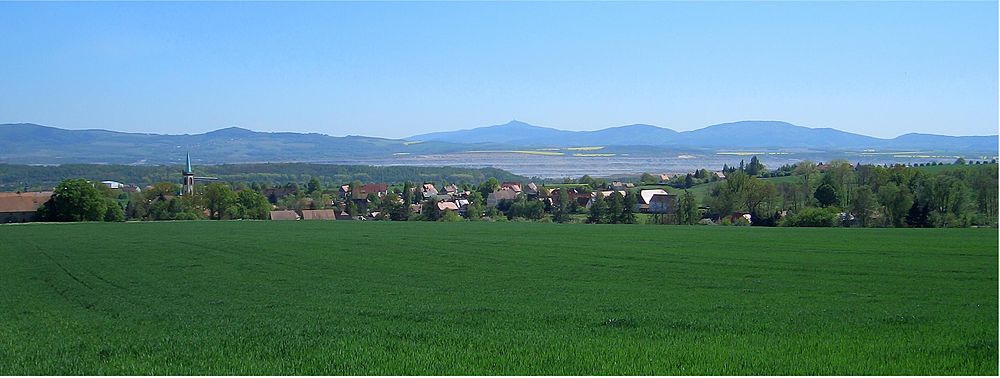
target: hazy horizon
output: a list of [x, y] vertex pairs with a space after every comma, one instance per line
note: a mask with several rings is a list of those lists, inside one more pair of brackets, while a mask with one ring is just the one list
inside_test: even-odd
[[370, 136], [392, 138], [502, 124], [514, 119], [539, 126], [578, 131], [642, 123], [682, 131], [741, 120], [776, 120], [813, 128], [829, 128], [886, 139], [909, 133], [952, 135], [997, 135], [997, 3], [756, 3], [0, 3], [0, 52], [4, 67], [0, 72], [0, 123], [32, 123], [68, 129], [93, 129], [162, 134], [197, 134], [233, 126], [252, 130]]
[[[239, 128], [256, 132], [277, 133], [299, 133], [303, 134], [314, 133], [335, 137], [354, 136], [360, 136], [390, 139], [405, 139], [416, 135], [442, 132], [461, 131], [494, 126], [503, 126], [513, 122], [524, 123], [533, 126], [569, 131], [580, 131], [585, 132], [625, 126], [644, 125], [667, 128], [663, 126], [640, 122], [626, 125], [614, 125], [584, 130], [572, 130], [549, 125], [541, 125], [518, 119], [512, 119], [505, 122], [495, 122], [490, 124], [427, 132], [421, 132], [399, 137], [384, 137], [375, 135], [355, 134], [332, 134], [316, 131], [284, 130], [259, 130], [238, 125], [229, 125], [198, 132], [169, 133], [150, 131], [130, 131], [101, 128], [83, 128], [75, 129], [62, 127], [55, 125], [40, 124], [35, 122], [2, 122], [0, 125], [7, 124], [33, 124], [41, 126], [70, 130], [101, 130], [130, 133], [168, 135], [197, 135], [230, 128]], [[763, 120], [748, 119], [744, 120], [737, 120], [718, 123], [688, 130], [672, 130], [680, 132], [691, 131], [706, 127], [739, 122], [783, 122], [798, 126], [817, 129], [826, 127], [817, 127], [779, 120]], [[991, 134], [972, 134], [962, 135], [935, 133], [918, 133], [960, 137], [989, 136], [995, 136], [999, 134], [995, 131]], [[882, 137], [860, 132], [852, 132], [859, 135], [871, 136], [883, 139], [891, 139], [914, 132], [908, 132], [887, 137]]]

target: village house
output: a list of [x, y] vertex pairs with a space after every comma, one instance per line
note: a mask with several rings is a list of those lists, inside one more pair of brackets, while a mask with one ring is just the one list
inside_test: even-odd
[[668, 192], [662, 189], [648, 189], [646, 190], [641, 190], [637, 200], [638, 202], [635, 206], [635, 210], [639, 212], [652, 212], [650, 209], [650, 205], [652, 201], [655, 196], [669, 196]]
[[647, 206], [646, 212], [656, 214], [673, 214], [676, 212], [677, 200], [677, 196], [670, 194], [656, 194], [651, 197]]
[[456, 185], [452, 184], [451, 184], [444, 186], [442, 193], [442, 194], [453, 195], [457, 195], [459, 191], [459, 189]]
[[388, 191], [388, 185], [384, 183], [369, 183], [361, 186], [360, 190], [365, 193], [366, 199], [368, 194], [375, 194], [378, 198], [383, 198], [387, 195]]
[[537, 185], [533, 182], [529, 182], [523, 189], [523, 193], [530, 199], [534, 199], [538, 197], [539, 195], [539, 191]]
[[34, 219], [39, 207], [51, 198], [53, 192], [19, 192], [17, 193], [0, 193], [0, 223], [16, 223], [27, 222]]
[[516, 182], [504, 182], [500, 184], [500, 189], [509, 189], [515, 192], [515, 193], [519, 193], [522, 191], [521, 186], [521, 184]]
[[618, 191], [624, 190], [631, 189], [635, 187], [635, 183], [627, 182], [613, 181], [608, 187], [609, 190]]
[[517, 197], [518, 192], [513, 189], [509, 187], [505, 187], [489, 194], [487, 198], [486, 204], [491, 207], [495, 207], [502, 201], [507, 200], [512, 201]]
[[429, 183], [424, 183], [422, 187], [422, 194], [423, 198], [427, 199], [437, 195], [438, 191], [434, 185], [435, 184]]

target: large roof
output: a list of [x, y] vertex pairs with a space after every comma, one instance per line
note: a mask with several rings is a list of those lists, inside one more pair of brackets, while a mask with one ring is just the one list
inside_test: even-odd
[[646, 190], [640, 190], [640, 199], [643, 204], [649, 204], [652, 199], [654, 195], [668, 195], [669, 193], [661, 189], [650, 189]]
[[298, 214], [292, 210], [276, 210], [270, 212], [270, 220], [298, 220], [299, 218]]
[[323, 210], [302, 210], [302, 220], [335, 220], [336, 216], [334, 210], [330, 209]]
[[15, 193], [5, 192], [0, 194], [0, 212], [34, 212], [52, 196], [53, 192], [33, 192]]

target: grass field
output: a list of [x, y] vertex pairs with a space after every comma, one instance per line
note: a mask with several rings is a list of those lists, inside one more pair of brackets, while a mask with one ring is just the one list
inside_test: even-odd
[[997, 229], [839, 229], [684, 227], [679, 226], [450, 223], [341, 222], [182, 222], [110, 224], [43, 224], [0, 226], [0, 375], [41, 374], [673, 374], [941, 374], [996, 375], [998, 371], [998, 260]]

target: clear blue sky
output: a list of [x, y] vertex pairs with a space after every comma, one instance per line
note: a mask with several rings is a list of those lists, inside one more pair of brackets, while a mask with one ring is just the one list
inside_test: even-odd
[[289, 131], [398, 137], [428, 132], [499, 124], [514, 119], [562, 129], [587, 130], [642, 122], [685, 131], [721, 122], [752, 119], [782, 120], [809, 127], [830, 127], [882, 137], [911, 132], [969, 135], [997, 134], [998, 92], [997, 3], [776, 3], [0, 3], [0, 122], [31, 122], [66, 128], [102, 128], [130, 132], [198, 133], [233, 125], [261, 131]]

